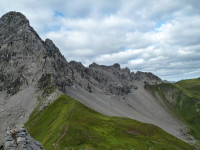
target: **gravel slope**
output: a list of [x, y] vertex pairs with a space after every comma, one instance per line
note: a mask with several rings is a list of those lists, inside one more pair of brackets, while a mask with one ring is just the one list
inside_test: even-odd
[[[95, 92], [95, 90], [91, 93], [81, 87], [77, 85], [67, 87], [66, 94], [72, 97], [82, 103], [94, 109], [99, 112], [109, 116], [118, 116], [131, 118], [140, 121], [153, 124], [161, 128], [167, 132], [187, 142], [186, 135], [182, 132], [187, 126], [171, 114], [167, 107], [163, 104], [161, 100], [156, 99], [143, 88], [143, 82], [138, 81], [135, 83], [139, 89], [135, 90], [133, 89], [131, 93], [126, 96], [107, 95], [104, 93]], [[29, 115], [37, 104], [37, 100], [35, 90], [33, 87], [28, 87], [30, 88], [25, 89], [10, 97], [6, 97], [7, 95], [1, 91], [0, 104], [0, 134], [0, 144], [2, 143], [5, 133], [7, 127], [11, 128], [17, 124], [20, 124], [26, 122]], [[54, 95], [54, 98], [46, 101], [51, 103], [55, 97]], [[41, 104], [45, 106], [47, 104]]]
[[4, 92], [0, 92], [0, 133], [0, 145], [2, 144], [5, 134], [7, 127], [12, 128], [16, 125], [25, 123], [27, 120], [30, 114], [34, 108], [36, 104], [37, 100], [35, 94], [35, 88], [31, 87], [28, 88], [23, 90], [12, 96], [8, 97], [7, 97], [8, 95]]
[[78, 86], [73, 87], [69, 87], [67, 90], [67, 94], [75, 99], [92, 108], [103, 114], [111, 116], [116, 116], [127, 117], [141, 121], [146, 123], [150, 123], [155, 125], [161, 128], [167, 132], [185, 141], [187, 141], [186, 136], [183, 132], [183, 131], [186, 127], [187, 126], [174, 116], [172, 114], [168, 109], [163, 103], [160, 99], [156, 99], [143, 88], [143, 82], [138, 81], [136, 84], [138, 88], [137, 90], [133, 90], [132, 93], [128, 94], [126, 97], [113, 95], [106, 95], [103, 93], [98, 93], [94, 91], [94, 92], [90, 93]]

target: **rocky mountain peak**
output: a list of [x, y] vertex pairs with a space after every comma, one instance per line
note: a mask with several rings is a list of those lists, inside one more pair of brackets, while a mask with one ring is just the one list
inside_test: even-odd
[[47, 50], [47, 54], [49, 57], [53, 57], [54, 59], [58, 58], [56, 59], [61, 59], [65, 61], [66, 61], [64, 57], [60, 52], [56, 45], [54, 44], [52, 40], [48, 39], [46, 39], [44, 43], [45, 46]]
[[90, 67], [88, 68], [91, 68], [99, 66], [99, 65], [94, 62], [88, 66]]
[[56, 52], [59, 51], [55, 44], [54, 45], [53, 41], [47, 38], [45, 41], [46, 46], [51, 50]]
[[142, 81], [141, 80], [151, 83], [149, 84], [152, 84], [159, 83], [163, 81], [161, 79], [150, 72], [145, 72], [137, 71], [134, 76], [134, 80]]
[[[28, 24], [29, 26], [29, 21], [23, 14], [19, 12], [12, 11], [10, 12], [9, 12], [2, 16], [0, 20], [2, 23], [3, 21], [5, 25], [6, 24], [10, 26], [17, 25], [15, 24], [19, 25]], [[19, 24], [20, 23], [22, 24]]]
[[116, 69], [120, 70], [121, 68], [120, 69], [120, 64], [116, 63], [110, 66], [102, 65], [98, 65], [98, 64], [94, 62], [95, 63], [90, 64], [89, 67], [90, 68], [98, 68], [111, 69]]
[[19, 39], [16, 39], [20, 34], [21, 38], [21, 39], [28, 40], [28, 35], [29, 33], [33, 33], [40, 41], [42, 41], [38, 34], [36, 33], [34, 29], [30, 26], [29, 21], [22, 13], [18, 12], [17, 12], [12, 11], [4, 15], [0, 18], [0, 43], [10, 41], [16, 41]]
[[4, 15], [0, 18], [0, 42], [4, 39], [6, 38], [11, 34], [19, 32], [19, 31], [22, 32], [22, 30], [27, 30], [25, 29], [29, 28], [29, 22], [27, 18], [22, 14], [21, 13], [12, 11], [13, 12], [10, 12]]
[[[68, 81], [67, 75], [60, 71], [64, 70], [70, 74], [70, 71], [67, 67], [67, 63], [64, 57], [59, 50], [52, 41], [48, 39], [44, 42], [30, 25], [28, 21], [25, 16], [20, 13], [16, 12], [10, 12], [1, 17], [0, 22], [0, 68], [1, 72], [0, 73], [0, 91], [4, 90], [8, 92], [7, 93], [12, 95], [19, 91], [22, 88], [24, 88], [37, 85], [41, 78], [48, 74], [51, 74], [51, 79], [50, 83], [56, 85], [59, 78], [64, 78]], [[56, 77], [58, 80], [55, 80]]]
[[120, 69], [120, 64], [116, 63], [112, 66], [114, 66], [116, 68]]

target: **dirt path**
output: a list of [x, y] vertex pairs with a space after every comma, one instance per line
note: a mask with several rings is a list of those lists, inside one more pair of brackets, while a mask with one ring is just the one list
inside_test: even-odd
[[64, 131], [62, 134], [57, 140], [55, 144], [55, 149], [57, 146], [59, 141], [63, 138], [66, 133], [68, 126], [67, 124]]

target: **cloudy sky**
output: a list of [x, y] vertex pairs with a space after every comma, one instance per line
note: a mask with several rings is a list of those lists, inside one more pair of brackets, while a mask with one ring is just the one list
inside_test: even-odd
[[118, 62], [123, 67], [129, 67], [131, 71], [139, 71], [152, 72], [163, 79], [174, 81], [182, 79], [200, 77], [200, 0], [122, 0], [36, 0], [0, 0], [0, 16], [10, 11], [20, 11], [30, 20], [30, 24], [34, 27], [43, 40], [47, 38], [51, 38], [69, 62], [71, 60], [81, 61], [86, 67], [93, 62], [105, 65], [110, 65]]

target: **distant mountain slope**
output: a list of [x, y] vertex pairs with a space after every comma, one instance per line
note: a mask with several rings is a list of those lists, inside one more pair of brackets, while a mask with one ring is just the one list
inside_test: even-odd
[[36, 139], [41, 142], [46, 150], [53, 149], [97, 149], [101, 150], [112, 149], [130, 149], [139, 150], [144, 149], [163, 150], [167, 150], [171, 149], [176, 150], [183, 150], [181, 149], [190, 150], [195, 149], [195, 148], [168, 134], [159, 128], [152, 125], [143, 123], [133, 120], [127, 118], [113, 117], [109, 117], [101, 114], [89, 108], [69, 97], [65, 95], [61, 95], [60, 97], [48, 106], [41, 111], [35, 111], [31, 114], [30, 118], [26, 124], [26, 126], [32, 136]]
[[158, 98], [158, 97], [162, 98], [165, 103], [172, 112], [177, 115], [182, 119], [189, 125], [190, 133], [195, 137], [200, 140], [200, 77], [196, 79], [183, 80], [174, 84], [166, 83], [164, 83], [156, 85], [146, 85], [146, 89], [150, 90], [154, 96]]
[[182, 80], [180, 81], [175, 84], [178, 88], [185, 92], [185, 94], [186, 94], [191, 97], [193, 97], [200, 100], [200, 78], [196, 78], [198, 79], [194, 79]]

